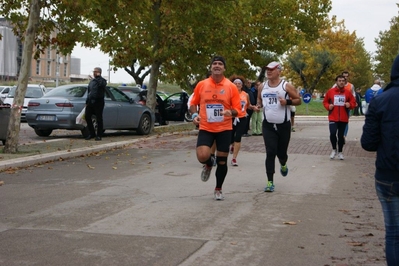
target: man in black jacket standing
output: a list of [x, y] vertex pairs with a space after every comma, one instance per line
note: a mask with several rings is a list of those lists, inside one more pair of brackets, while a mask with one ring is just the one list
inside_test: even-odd
[[[107, 82], [101, 75], [102, 71], [100, 67], [96, 67], [93, 71], [94, 78], [90, 81], [88, 88], [88, 93], [86, 101], [86, 107], [85, 116], [90, 135], [86, 137], [86, 140], [91, 140], [89, 139], [95, 138], [96, 141], [100, 141], [102, 136], [103, 130], [103, 112], [105, 101], [104, 103], [105, 90]], [[92, 119], [91, 120], [92, 115], [95, 115], [97, 123], [97, 135], [96, 135]]]
[[399, 133], [399, 118], [398, 114], [399, 90], [399, 54], [394, 61], [391, 71], [391, 81], [381, 94], [374, 96], [370, 102], [363, 128], [363, 133], [361, 139], [362, 148], [368, 151], [376, 151], [377, 155], [376, 159], [375, 184], [377, 195], [381, 203], [384, 217], [385, 229], [385, 249], [387, 264], [388, 266], [399, 265]]

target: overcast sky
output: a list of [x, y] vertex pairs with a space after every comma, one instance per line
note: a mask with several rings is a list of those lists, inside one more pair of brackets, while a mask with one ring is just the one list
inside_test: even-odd
[[[332, 0], [332, 10], [329, 16], [336, 15], [338, 20], [344, 20], [346, 28], [351, 32], [356, 31], [357, 37], [364, 38], [365, 47], [367, 51], [374, 53], [377, 49], [373, 39], [377, 38], [380, 31], [388, 30], [390, 26], [390, 21], [394, 16], [398, 16], [398, 12], [399, 10], [395, 3], [395, 0]], [[72, 53], [72, 56], [81, 58], [81, 74], [91, 74], [92, 69], [97, 66], [100, 66], [103, 70], [103, 75], [108, 77], [109, 57], [101, 52], [97, 49], [88, 49], [76, 46]], [[110, 79], [112, 83], [133, 83], [135, 80], [122, 69], [120, 69], [116, 72], [110, 71]]]

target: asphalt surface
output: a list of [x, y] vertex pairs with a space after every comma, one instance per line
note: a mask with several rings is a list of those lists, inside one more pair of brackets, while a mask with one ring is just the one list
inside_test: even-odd
[[266, 183], [264, 163], [265, 151], [261, 135], [243, 138], [237, 167], [230, 166], [223, 188], [226, 200], [218, 202], [213, 200], [214, 170], [209, 181], [205, 183], [200, 181], [201, 166], [195, 156], [196, 131], [192, 129], [182, 132], [163, 130], [144, 138], [128, 134], [112, 133], [101, 142], [87, 141], [72, 136], [24, 143], [25, 156], [12, 158], [4, 157], [0, 159], [0, 178], [4, 183], [0, 188], [0, 265], [336, 265], [384, 265], [384, 230], [381, 207], [375, 194], [373, 178], [375, 154], [362, 150], [359, 141], [364, 117], [352, 117], [344, 150], [345, 160], [329, 160], [331, 149], [329, 142], [328, 123], [325, 117], [297, 117], [289, 148], [289, 176], [283, 177], [277, 172], [275, 176], [276, 191], [272, 193], [262, 192]]

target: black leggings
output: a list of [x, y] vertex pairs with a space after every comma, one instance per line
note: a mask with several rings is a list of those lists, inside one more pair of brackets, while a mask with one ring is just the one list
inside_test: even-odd
[[276, 155], [281, 165], [285, 165], [288, 159], [288, 155], [287, 152], [290, 139], [291, 131], [291, 122], [289, 121], [285, 122], [281, 124], [276, 124], [270, 123], [263, 119], [262, 127], [262, 131], [263, 135], [264, 143], [266, 147], [266, 161], [265, 159], [266, 173], [269, 181], [273, 181], [273, 176], [275, 172], [275, 161]]
[[[332, 145], [332, 149], [336, 150], [337, 148], [337, 141], [338, 143], [338, 152], [342, 152], [345, 140], [344, 139], [344, 134], [346, 127], [348, 123], [346, 122], [336, 122], [330, 121], [329, 124], [330, 137], [330, 141]], [[338, 139], [337, 137], [338, 134]]]
[[232, 144], [235, 142], [241, 142], [242, 136], [245, 133], [246, 129], [247, 121], [247, 117], [242, 117], [244, 118], [239, 118], [240, 121], [235, 124], [237, 125], [234, 125], [234, 118], [232, 119], [233, 127], [232, 133], [231, 144]]

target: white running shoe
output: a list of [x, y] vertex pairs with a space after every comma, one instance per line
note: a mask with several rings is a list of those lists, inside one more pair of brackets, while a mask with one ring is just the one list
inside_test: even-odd
[[338, 156], [339, 160], [344, 160], [344, 157], [341, 151], [339, 154], [338, 152]]
[[233, 158], [231, 161], [231, 165], [234, 166], [238, 166], [236, 159]]
[[336, 155], [336, 150], [332, 150], [331, 154], [330, 155], [330, 159], [334, 159]]
[[214, 196], [215, 200], [224, 200], [224, 198], [223, 194], [221, 190], [215, 190], [214, 192]]

